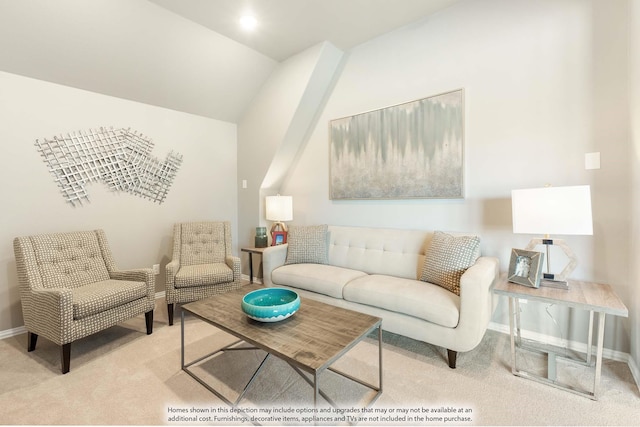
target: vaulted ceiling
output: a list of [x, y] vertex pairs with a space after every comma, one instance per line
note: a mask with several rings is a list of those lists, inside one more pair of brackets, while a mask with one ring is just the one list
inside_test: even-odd
[[[149, 0], [182, 16], [247, 46], [277, 61], [281, 61], [314, 45], [323, 41], [327, 41], [344, 51], [385, 33], [420, 20], [458, 1], [459, 0]], [[258, 21], [257, 28], [250, 32], [244, 31], [238, 24], [239, 18], [246, 14], [254, 15]]]
[[[0, 0], [0, 70], [95, 92], [231, 122], [237, 122], [265, 80], [281, 61], [322, 41], [328, 41], [345, 51], [359, 44], [400, 27], [418, 21], [460, 0], [66, 0]], [[238, 29], [238, 19], [246, 12], [254, 14], [260, 23], [253, 33], [244, 33]]]

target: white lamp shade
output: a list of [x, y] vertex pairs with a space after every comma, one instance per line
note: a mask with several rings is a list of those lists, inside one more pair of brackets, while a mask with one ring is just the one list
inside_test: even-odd
[[276, 196], [266, 196], [266, 219], [272, 221], [290, 221], [293, 219], [292, 198], [291, 196]]
[[512, 190], [512, 206], [513, 232], [524, 234], [567, 235], [592, 235], [593, 231], [590, 186], [583, 185], [581, 186], [549, 187], [543, 188]]

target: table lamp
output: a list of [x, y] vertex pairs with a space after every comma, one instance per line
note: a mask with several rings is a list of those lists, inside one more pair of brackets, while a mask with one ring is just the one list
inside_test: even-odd
[[281, 230], [286, 233], [287, 229], [284, 223], [286, 221], [290, 221], [293, 219], [292, 202], [292, 196], [280, 196], [279, 194], [275, 196], [266, 196], [266, 219], [270, 221], [275, 221], [271, 229], [271, 233]]
[[[547, 267], [541, 281], [542, 285], [561, 287], [567, 287], [567, 279], [576, 267], [578, 263], [577, 257], [563, 239], [552, 239], [550, 235], [592, 235], [593, 231], [590, 186], [586, 185], [576, 186], [552, 187], [512, 190], [512, 208], [513, 232], [517, 234], [542, 234], [544, 238], [534, 238], [529, 243], [525, 250], [532, 250], [539, 244], [545, 245]], [[560, 273], [551, 273], [550, 266], [549, 247], [553, 245], [561, 248], [570, 261]]]

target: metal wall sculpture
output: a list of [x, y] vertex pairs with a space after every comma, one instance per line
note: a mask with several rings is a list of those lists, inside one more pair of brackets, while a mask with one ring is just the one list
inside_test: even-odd
[[36, 140], [35, 144], [67, 201], [74, 206], [90, 199], [85, 186], [91, 182], [102, 181], [113, 191], [124, 191], [160, 203], [164, 201], [179, 167], [182, 162], [182, 155], [170, 151], [164, 162], [150, 155], [154, 145], [150, 138], [129, 129], [100, 128], [96, 130], [82, 131], [53, 137], [53, 139]]
[[464, 98], [463, 89], [352, 116], [330, 121], [330, 199], [397, 199], [420, 198], [463, 198], [464, 146]]

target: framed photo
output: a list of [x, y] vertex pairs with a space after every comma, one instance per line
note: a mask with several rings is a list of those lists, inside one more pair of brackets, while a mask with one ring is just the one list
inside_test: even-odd
[[276, 231], [272, 232], [272, 246], [274, 246], [283, 244], [287, 243], [287, 232], [283, 231]]
[[544, 257], [544, 253], [513, 248], [511, 252], [508, 275], [508, 281], [514, 283], [535, 288], [539, 288], [540, 285], [541, 273]]

